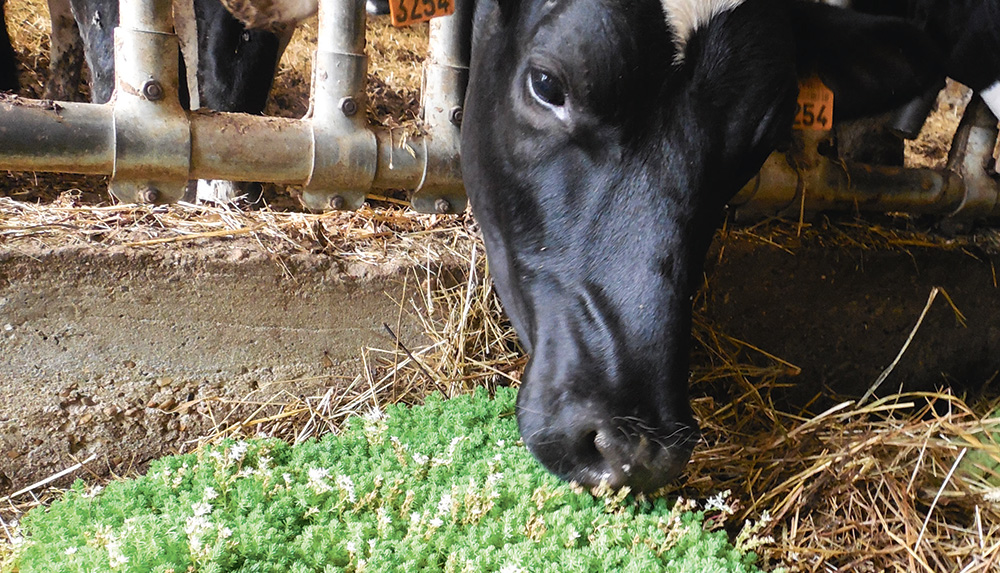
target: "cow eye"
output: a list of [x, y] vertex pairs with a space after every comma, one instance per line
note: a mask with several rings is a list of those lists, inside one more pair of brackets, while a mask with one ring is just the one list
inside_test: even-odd
[[536, 68], [529, 70], [528, 79], [528, 87], [533, 97], [544, 105], [558, 108], [564, 106], [566, 102], [566, 91], [562, 81], [552, 74]]

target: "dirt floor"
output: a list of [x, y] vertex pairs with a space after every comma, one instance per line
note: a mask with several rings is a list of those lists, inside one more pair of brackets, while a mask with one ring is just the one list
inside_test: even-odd
[[941, 289], [905, 353], [881, 387], [885, 391], [928, 391], [950, 386], [958, 392], [996, 392], [1000, 387], [1000, 297], [997, 281], [1000, 251], [995, 245], [892, 245], [888, 242], [878, 245], [844, 242], [831, 248], [821, 236], [837, 229], [834, 224], [818, 234], [782, 248], [738, 234], [715, 242], [716, 259], [710, 258], [701, 312], [722, 331], [801, 368], [801, 374], [785, 381], [791, 385], [783, 395], [792, 404], [804, 405], [820, 395], [820, 403], [811, 407], [815, 410], [844, 398], [862, 396], [897, 356], [920, 317], [934, 287]]

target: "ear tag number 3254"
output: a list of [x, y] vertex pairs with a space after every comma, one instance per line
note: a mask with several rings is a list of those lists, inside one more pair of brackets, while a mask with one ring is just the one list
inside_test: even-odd
[[802, 78], [799, 83], [799, 92], [796, 113], [793, 128], [801, 130], [830, 130], [833, 126], [833, 116], [834, 94], [818, 77]]
[[390, 14], [393, 25], [397, 27], [404, 27], [433, 18], [452, 14], [454, 10], [454, 0], [390, 0]]

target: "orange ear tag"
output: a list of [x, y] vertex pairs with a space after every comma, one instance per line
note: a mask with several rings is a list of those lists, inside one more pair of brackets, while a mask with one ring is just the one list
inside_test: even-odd
[[390, 0], [390, 16], [394, 27], [404, 27], [437, 17], [451, 15], [454, 11], [454, 0]]
[[817, 76], [800, 79], [796, 113], [793, 128], [800, 130], [831, 130], [833, 126], [834, 94]]

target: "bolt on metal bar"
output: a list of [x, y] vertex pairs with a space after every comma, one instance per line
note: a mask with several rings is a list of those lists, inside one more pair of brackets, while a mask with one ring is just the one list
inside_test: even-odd
[[302, 193], [302, 202], [311, 209], [357, 209], [364, 202], [366, 193], [372, 186], [377, 166], [377, 138], [367, 125], [365, 110], [365, 85], [367, 69], [367, 58], [364, 53], [366, 12], [363, 0], [324, 0], [319, 7], [318, 45], [314, 63], [309, 117], [312, 130], [312, 169]]
[[172, 0], [121, 0], [119, 25], [115, 30], [115, 89], [112, 99], [115, 158], [110, 190], [118, 199], [129, 202], [166, 203], [179, 201], [186, 191], [190, 160], [190, 132], [186, 115], [179, 101], [178, 58], [179, 44], [173, 32]]

